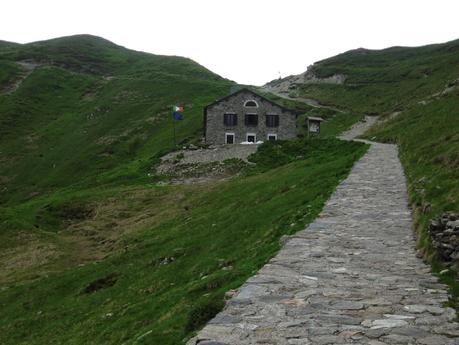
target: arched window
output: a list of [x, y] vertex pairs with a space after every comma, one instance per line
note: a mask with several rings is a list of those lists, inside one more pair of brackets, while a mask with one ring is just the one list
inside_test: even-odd
[[256, 101], [252, 100], [247, 100], [246, 102], [245, 100], [244, 106], [247, 107], [258, 107], [258, 105]]

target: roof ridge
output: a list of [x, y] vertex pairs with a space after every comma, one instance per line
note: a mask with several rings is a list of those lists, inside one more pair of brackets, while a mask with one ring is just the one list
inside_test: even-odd
[[245, 91], [251, 93], [272, 104], [279, 107], [283, 110], [291, 112], [295, 114], [300, 113], [299, 111], [287, 108], [273, 101], [246, 87], [244, 87], [228, 95], [216, 100], [213, 102], [205, 106], [204, 109], [207, 110], [207, 108], [227, 99], [240, 93]]

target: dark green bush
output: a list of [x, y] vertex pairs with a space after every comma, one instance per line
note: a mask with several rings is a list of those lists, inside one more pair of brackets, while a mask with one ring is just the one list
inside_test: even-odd
[[205, 300], [207, 301], [201, 302], [193, 307], [188, 316], [186, 326], [186, 331], [191, 332], [197, 330], [207, 323], [211, 319], [222, 309], [224, 305], [224, 301], [210, 300]]

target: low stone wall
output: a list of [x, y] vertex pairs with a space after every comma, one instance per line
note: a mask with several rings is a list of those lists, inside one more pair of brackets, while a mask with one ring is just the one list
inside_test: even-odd
[[444, 214], [439, 218], [431, 221], [429, 228], [429, 234], [432, 240], [432, 244], [436, 249], [441, 259], [446, 262], [458, 261], [459, 257], [459, 215], [455, 213], [449, 212]]

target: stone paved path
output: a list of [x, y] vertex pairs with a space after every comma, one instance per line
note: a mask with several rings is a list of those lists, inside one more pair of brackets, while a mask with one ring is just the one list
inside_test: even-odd
[[364, 121], [360, 121], [355, 124], [348, 130], [340, 134], [338, 138], [345, 140], [352, 140], [364, 133], [378, 121], [379, 117], [377, 116], [365, 116], [365, 120]]
[[454, 322], [455, 310], [441, 306], [448, 300], [446, 289], [430, 272], [430, 268], [416, 257], [410, 211], [407, 205], [405, 178], [398, 157], [397, 146], [374, 143], [364, 157], [355, 165], [348, 178], [342, 182], [325, 206], [321, 216], [304, 230], [287, 239], [282, 250], [254, 276], [241, 287], [238, 294], [228, 301], [226, 308], [213, 319], [188, 344], [212, 345], [233, 344], [318, 344], [359, 344], [364, 345], [409, 344], [438, 345], [459, 344], [459, 326]]

